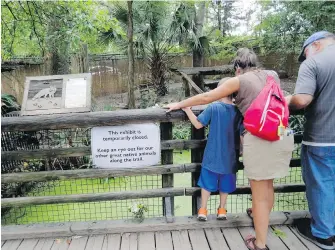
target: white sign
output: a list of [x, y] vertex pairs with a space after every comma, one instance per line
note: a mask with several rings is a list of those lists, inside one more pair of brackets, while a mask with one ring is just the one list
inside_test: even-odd
[[151, 124], [134, 124], [119, 126], [97, 127], [92, 128], [91, 133], [91, 146], [93, 162], [93, 165], [98, 168], [134, 167], [155, 165], [160, 162], [160, 133], [158, 125], [150, 123]]
[[86, 90], [87, 90], [86, 84], [87, 86], [86, 79], [84, 78], [73, 78], [67, 80], [65, 92], [66, 93], [65, 98], [65, 108], [77, 108], [86, 107], [87, 100], [87, 94]]

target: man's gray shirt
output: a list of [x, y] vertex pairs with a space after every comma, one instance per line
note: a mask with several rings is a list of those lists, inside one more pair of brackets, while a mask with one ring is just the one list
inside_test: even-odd
[[294, 94], [308, 94], [313, 96], [314, 98], [310, 105], [305, 110], [306, 123], [304, 129], [303, 140], [305, 144], [318, 146], [335, 146], [335, 44], [327, 46], [324, 50], [306, 60], [301, 64], [295, 89]]

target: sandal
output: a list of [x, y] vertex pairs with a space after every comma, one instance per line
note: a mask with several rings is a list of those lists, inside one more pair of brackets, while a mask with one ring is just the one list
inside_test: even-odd
[[267, 247], [263, 248], [256, 247], [258, 246], [255, 244], [256, 238], [253, 236], [249, 235], [244, 241], [246, 246], [249, 250], [268, 250], [268, 248]]

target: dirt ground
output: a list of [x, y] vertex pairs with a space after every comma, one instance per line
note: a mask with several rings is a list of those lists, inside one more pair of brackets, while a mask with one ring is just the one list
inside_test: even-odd
[[[92, 111], [108, 111], [112, 110], [125, 108], [128, 100], [127, 93], [123, 93], [119, 94], [114, 94], [107, 96], [97, 98], [93, 99], [92, 106]], [[149, 107], [153, 106], [157, 103], [159, 106], [163, 106], [165, 104], [182, 100], [184, 97], [184, 92], [183, 87], [181, 81], [170, 80], [167, 85], [168, 87], [168, 94], [165, 96], [156, 98], [158, 99], [149, 101]], [[284, 91], [285, 95], [293, 93], [295, 87], [295, 83], [296, 79], [294, 78], [287, 78], [285, 79], [281, 79], [281, 85]], [[138, 89], [135, 91], [136, 105], [140, 109], [141, 103], [140, 92]], [[149, 92], [148, 96], [151, 97]]]

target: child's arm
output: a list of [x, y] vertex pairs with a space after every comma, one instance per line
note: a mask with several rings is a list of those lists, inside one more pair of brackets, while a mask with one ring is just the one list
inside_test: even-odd
[[204, 127], [198, 120], [194, 113], [193, 112], [190, 107], [186, 107], [188, 108], [183, 108], [183, 110], [187, 115], [192, 124], [196, 129], [200, 129]]

